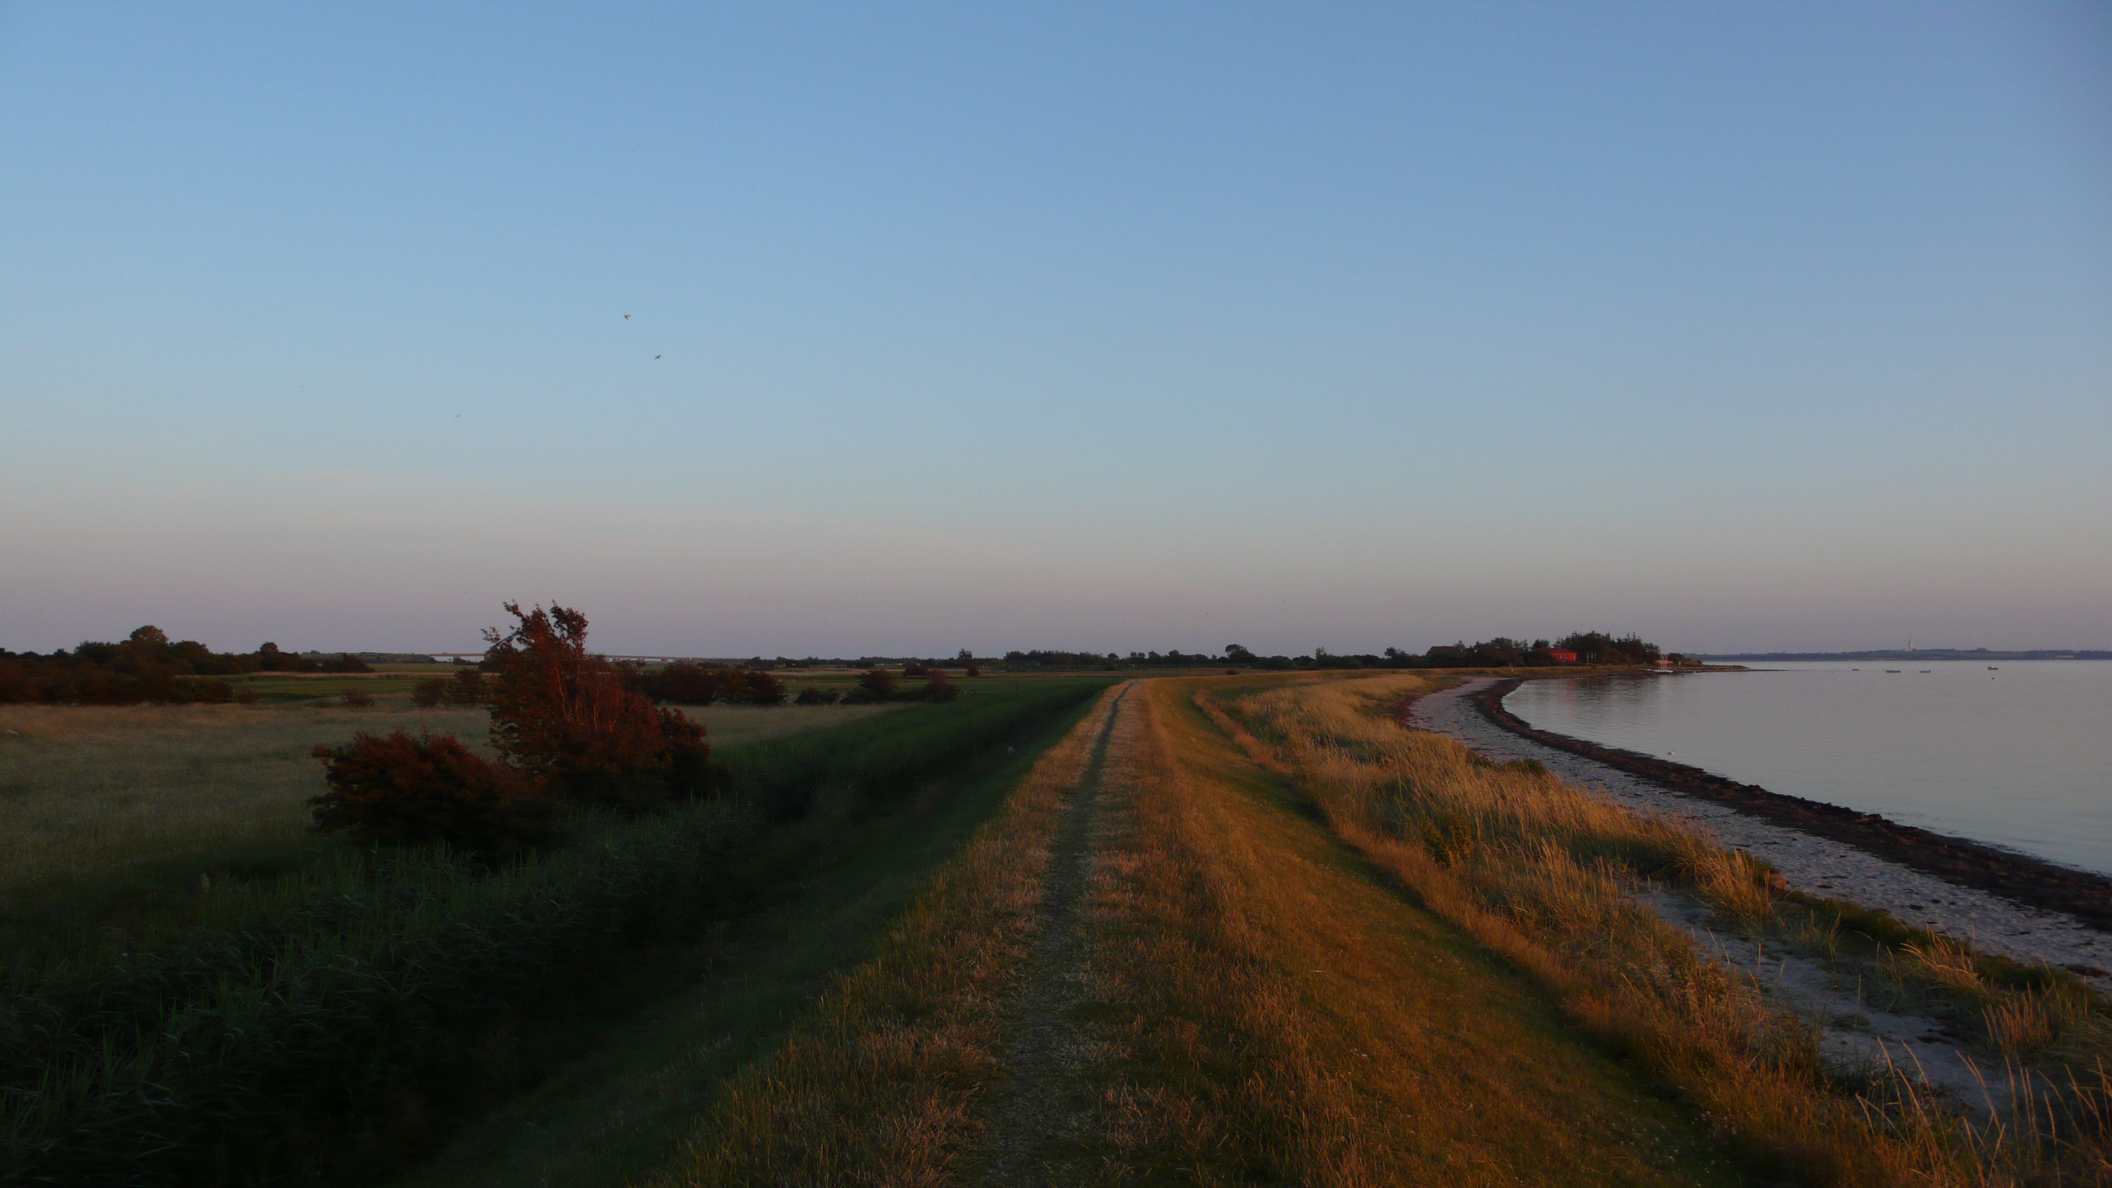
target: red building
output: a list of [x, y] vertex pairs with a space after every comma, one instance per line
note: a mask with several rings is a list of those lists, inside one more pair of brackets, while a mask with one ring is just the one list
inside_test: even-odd
[[1550, 654], [1557, 663], [1573, 664], [1578, 662], [1578, 656], [1573, 650], [1556, 648], [1550, 650]]

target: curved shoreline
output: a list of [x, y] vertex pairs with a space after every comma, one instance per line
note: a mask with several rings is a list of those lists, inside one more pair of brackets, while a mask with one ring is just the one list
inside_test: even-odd
[[1467, 695], [1467, 699], [1490, 724], [1530, 741], [1596, 761], [1675, 793], [1709, 801], [1782, 827], [1840, 842], [1946, 881], [2032, 906], [2066, 913], [2092, 929], [2112, 934], [2112, 878], [2083, 872], [1981, 843], [1894, 822], [1882, 817], [1730, 780], [1697, 768], [1538, 729], [1504, 708], [1501, 700], [1527, 678], [1507, 678]]

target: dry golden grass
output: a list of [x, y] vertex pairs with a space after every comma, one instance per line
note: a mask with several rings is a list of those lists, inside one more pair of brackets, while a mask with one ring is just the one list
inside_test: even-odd
[[[1840, 1085], [1826, 1074], [1804, 1027], [1770, 1010], [1752, 986], [1696, 954], [1685, 936], [1636, 904], [1635, 893], [1654, 879], [1684, 884], [1734, 919], [1767, 926], [1778, 913], [1759, 864], [1675, 823], [1643, 816], [1542, 773], [1490, 765], [1449, 740], [1400, 728], [1385, 710], [1416, 685], [1411, 676], [1265, 692], [1238, 704], [1257, 753], [1280, 757], [1318, 802], [1335, 830], [1422, 902], [1557, 993], [1568, 1015], [1629, 1052], [1743, 1146], [1799, 1177], [1844, 1183], [1993, 1184], [2064, 1173], [2093, 1183], [2112, 1167], [2104, 1161], [2103, 1103], [2079, 1082], [2046, 1128], [2027, 1116], [1978, 1126], [1928, 1099], [1909, 1076], [1895, 1072], [1863, 1085]], [[1928, 982], [1988, 995], [1964, 947], [1940, 942], [1907, 954]], [[2048, 998], [2007, 994], [1987, 1022], [2024, 1046], [2050, 1036]]]
[[1144, 730], [1109, 777], [1130, 790], [1126, 826], [1102, 862], [1095, 895], [1105, 930], [1093, 969], [1104, 1003], [1106, 1132], [1100, 1182], [1235, 1184], [1676, 1184], [1739, 1179], [1699, 1119], [1666, 1106], [1616, 1061], [1581, 1041], [1530, 983], [1376, 879], [1298, 808], [1287, 788], [1206, 721], [1187, 698], [1202, 681], [1158, 681], [1139, 691]]
[[929, 1185], [943, 1183], [980, 1124], [972, 1108], [978, 1094], [1000, 1078], [1004, 1020], [1034, 938], [1044, 870], [1065, 797], [1084, 774], [1094, 742], [1104, 730], [1119, 690], [1111, 690], [1065, 739], [1042, 756], [996, 817], [980, 828], [885, 939], [880, 955], [839, 980], [821, 1003], [819, 1022], [799, 1030], [774, 1056], [735, 1075], [675, 1165], [652, 1181], [655, 1185]]
[[[1035, 1182], [1341, 1185], [1802, 1183], [1976, 1185], [2099, 1182], [2090, 1147], [2018, 1120], [2058, 1099], [2048, 1118], [2103, 1134], [2110, 1081], [2011, 1074], [2021, 1116], [1977, 1127], [1929, 1099], [1904, 1072], [1843, 1085], [1826, 1074], [1807, 1028], [1770, 1008], [1751, 980], [1709, 960], [1636, 899], [1657, 880], [1681, 884], [1752, 927], [1783, 928], [1764, 866], [1675, 824], [1636, 814], [1533, 769], [1489, 765], [1450, 741], [1401, 729], [1384, 711], [1416, 678], [1370, 681], [1164, 679], [1133, 683], [1052, 750], [893, 930], [879, 957], [844, 977], [776, 1055], [731, 1077], [682, 1157], [655, 1185], [1023, 1183], [1013, 1147], [1000, 1159], [989, 1137], [1042, 1126]], [[1034, 993], [1050, 971], [1037, 953], [1054, 842], [1080, 779], [1098, 791], [1080, 997]], [[2022, 1049], [2067, 1007], [2044, 993], [1989, 1020]], [[1022, 1037], [1055, 1022], [1073, 1059], [1035, 1064]], [[1063, 1078], [1062, 1092], [1027, 1092], [1016, 1078], [1036, 1070]]]

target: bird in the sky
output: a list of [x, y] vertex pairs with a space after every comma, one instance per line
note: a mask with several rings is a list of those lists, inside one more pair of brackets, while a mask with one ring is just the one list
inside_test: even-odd
[[661, 359], [664, 356], [658, 355], [656, 355], [655, 358], [657, 360]]
[[625, 320], [630, 320], [632, 315], [625, 314], [623, 316]]

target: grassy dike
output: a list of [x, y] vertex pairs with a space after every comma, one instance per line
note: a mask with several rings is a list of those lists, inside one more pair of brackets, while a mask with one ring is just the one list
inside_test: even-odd
[[[1400, 894], [1333, 837], [1280, 775], [1257, 763], [1191, 702], [1193, 691], [1222, 681], [1137, 681], [1119, 701], [1113, 695], [1041, 763], [894, 929], [871, 961], [836, 981], [814, 1018], [775, 1051], [734, 1074], [654, 1188], [758, 1184], [1245, 1183], [1738, 1183], [1742, 1178], [1703, 1122], [1584, 1037], [1530, 979]], [[1097, 800], [1081, 969], [1049, 963], [1047, 878], [1061, 822], [1083, 800]], [[1045, 975], [1074, 984], [1052, 1018], [1035, 1018]], [[1064, 1058], [1039, 1058], [1024, 1038], [1052, 1025], [1064, 1035]]]
[[[418, 852], [354, 852], [270, 883], [216, 888], [191, 934], [90, 967], [11, 964], [0, 1024], [0, 1182], [183, 1184], [355, 1181], [434, 1148], [467, 1110], [534, 1080], [591, 1038], [593, 1022], [625, 1011], [695, 972], [688, 958], [700, 933], [777, 905], [810, 873], [857, 852], [872, 820], [925, 807], [921, 800], [1071, 711], [1105, 682], [991, 682], [954, 705], [918, 706], [840, 728], [726, 753], [742, 795], [633, 821], [585, 819], [568, 845], [492, 871]], [[818, 781], [822, 794], [807, 814], [789, 811]]]
[[[711, 1088], [680, 1154], [638, 1182], [660, 1188], [736, 1185], [1290, 1184], [1605, 1185], [2102, 1183], [2103, 1125], [2065, 1114], [2059, 1143], [2034, 1144], [1925, 1100], [1900, 1076], [1843, 1077], [1821, 1066], [1807, 1029], [1637, 901], [1637, 893], [1675, 884], [1735, 920], [1774, 911], [1763, 867], [1675, 824], [1628, 812], [1530, 767], [1491, 765], [1446, 739], [1401, 729], [1390, 712], [1420, 676], [1144, 679], [1113, 693], [1035, 768], [899, 919], [867, 962], [831, 980], [812, 1013]], [[1067, 871], [1086, 871], [1080, 910]]]

